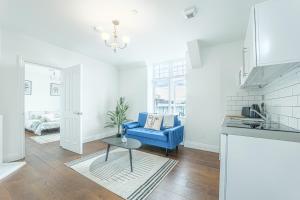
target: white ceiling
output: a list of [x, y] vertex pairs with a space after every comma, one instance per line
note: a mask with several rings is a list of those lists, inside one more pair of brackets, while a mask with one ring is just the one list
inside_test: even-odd
[[[186, 42], [195, 39], [200, 39], [206, 43], [213, 44], [236, 40], [242, 38], [246, 29], [250, 7], [256, 2], [260, 2], [263, 0], [125, 0], [25, 0], [0, 0], [0, 21], [3, 27], [9, 28], [68, 49], [73, 50], [97, 59], [116, 65], [123, 65], [134, 62], [145, 61], [159, 61], [184, 57], [186, 49]], [[120, 34], [131, 36], [131, 42], [128, 48], [121, 50], [117, 53], [113, 53], [111, 49], [105, 47], [99, 33], [93, 32], [93, 26], [97, 25], [101, 27], [107, 32], [111, 32], [112, 26], [110, 21], [114, 19], [120, 20]], [[189, 21], [184, 18], [182, 13], [185, 8], [196, 5], [198, 9], [198, 15]], [[138, 14], [134, 15], [131, 11], [133, 9], [138, 10]]]

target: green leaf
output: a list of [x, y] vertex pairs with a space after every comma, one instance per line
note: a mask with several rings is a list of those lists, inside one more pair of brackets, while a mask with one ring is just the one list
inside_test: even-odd
[[108, 111], [107, 113], [107, 117], [108, 121], [105, 124], [107, 125], [104, 127], [120, 127], [124, 122], [128, 121], [126, 115], [127, 110], [128, 112], [129, 106], [127, 102], [126, 102], [124, 97], [120, 97], [118, 101], [114, 111]]

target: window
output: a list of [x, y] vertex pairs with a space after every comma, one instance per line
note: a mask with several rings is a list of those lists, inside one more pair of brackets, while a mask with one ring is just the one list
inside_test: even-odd
[[153, 98], [154, 96], [153, 102], [154, 112], [164, 114], [170, 113], [179, 115], [181, 117], [185, 116], [186, 95], [185, 80], [185, 68], [186, 64], [184, 60], [178, 60], [180, 61], [175, 61], [158, 64], [153, 66]]

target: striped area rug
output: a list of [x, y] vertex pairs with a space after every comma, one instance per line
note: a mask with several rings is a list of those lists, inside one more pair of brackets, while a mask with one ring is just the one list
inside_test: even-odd
[[60, 140], [60, 133], [54, 133], [45, 135], [38, 136], [34, 136], [30, 137], [31, 139], [40, 144], [51, 143], [51, 142], [55, 142]]
[[86, 177], [116, 194], [125, 199], [132, 200], [144, 200], [159, 184], [170, 171], [174, 168], [177, 163], [177, 161], [168, 158], [155, 155], [135, 150], [132, 152], [133, 160], [133, 172], [130, 171], [129, 155], [128, 150], [118, 148], [111, 151], [107, 162], [105, 162], [105, 151], [99, 152], [65, 164], [66, 165]]

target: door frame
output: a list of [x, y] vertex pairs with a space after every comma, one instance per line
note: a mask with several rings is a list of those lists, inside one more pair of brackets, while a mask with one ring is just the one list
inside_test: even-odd
[[[39, 65], [42, 67], [44, 66], [45, 67], [56, 69], [61, 71], [65, 68], [63, 67], [58, 67], [43, 61], [34, 61], [33, 59], [25, 58], [21, 55], [17, 55], [16, 58], [16, 63], [18, 67], [20, 70], [17, 71], [19, 72], [18, 77], [19, 82], [18, 85], [18, 93], [20, 94], [19, 99], [19, 105], [21, 110], [22, 108], [22, 111], [20, 111], [20, 129], [22, 129], [22, 131], [20, 130], [21, 135], [20, 139], [21, 143], [21, 148], [22, 148], [20, 157], [23, 158], [27, 157], [26, 156], [26, 154], [25, 147], [26, 149], [25, 140], [25, 134], [24, 132], [25, 128], [24, 124], [25, 120], [25, 98], [24, 91], [25, 71], [25, 63], [27, 63]], [[79, 64], [77, 65], [81, 65], [83, 64]], [[61, 146], [60, 143], [59, 146]]]
[[21, 153], [20, 157], [23, 158], [25, 158], [25, 132], [24, 134], [25, 128], [24, 124], [25, 120], [24, 118], [25, 114], [25, 99], [24, 90], [25, 72], [25, 63], [23, 58], [21, 55], [17, 55], [16, 61], [17, 65], [20, 70], [18, 70], [18, 81], [19, 79], [18, 87], [19, 93], [18, 91], [19, 97], [19, 101], [20, 101], [18, 106], [20, 106], [20, 123], [20, 131], [21, 135], [20, 139], [21, 143]]

